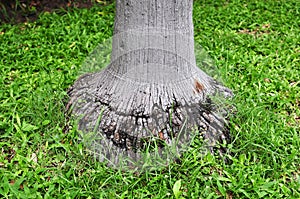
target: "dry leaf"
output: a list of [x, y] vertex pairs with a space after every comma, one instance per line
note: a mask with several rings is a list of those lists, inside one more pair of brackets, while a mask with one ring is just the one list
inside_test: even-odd
[[31, 158], [30, 160], [36, 163], [38, 162], [38, 161], [36, 153], [32, 153]]

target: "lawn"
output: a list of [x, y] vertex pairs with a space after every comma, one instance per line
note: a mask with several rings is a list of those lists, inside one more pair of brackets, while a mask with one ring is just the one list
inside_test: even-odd
[[67, 133], [63, 130], [66, 123], [64, 104], [67, 100], [66, 90], [71, 86], [78, 76], [80, 68], [85, 58], [98, 45], [111, 37], [114, 17], [114, 4], [87, 9], [59, 10], [53, 13], [43, 13], [36, 22], [14, 25], [4, 24], [0, 26], [0, 191], [0, 198], [229, 198], [300, 198], [300, 27], [300, 1], [296, 0], [261, 0], [239, 1], [209, 0], [203, 1], [197, 0], [194, 4], [195, 41], [205, 49], [214, 60], [224, 84], [232, 89], [236, 95], [233, 101], [237, 109], [237, 114], [229, 122], [233, 141], [229, 146], [232, 154], [226, 157], [232, 161], [228, 165], [211, 155], [202, 156], [197, 145], [183, 155], [181, 163], [174, 163], [161, 170], [139, 174], [114, 170], [96, 161], [88, 155], [83, 145], [77, 143], [78, 133], [73, 127]]

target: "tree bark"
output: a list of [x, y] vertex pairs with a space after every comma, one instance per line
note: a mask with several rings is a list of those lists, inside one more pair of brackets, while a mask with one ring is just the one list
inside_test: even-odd
[[87, 139], [91, 141], [90, 148], [101, 161], [107, 160], [113, 165], [119, 164], [120, 155], [129, 157], [133, 160], [139, 160], [141, 156], [139, 150], [154, 137], [169, 145], [176, 142], [177, 148], [189, 142], [195, 129], [201, 133], [210, 147], [215, 147], [217, 143], [229, 139], [229, 134], [225, 127], [226, 119], [219, 113], [225, 110], [219, 110], [212, 100], [213, 96], [221, 95], [227, 97], [232, 96], [232, 92], [227, 88], [223, 86], [199, 69], [196, 65], [194, 50], [194, 37], [192, 17], [193, 0], [149, 0], [145, 1], [129, 0], [117, 0], [111, 61], [107, 68], [97, 73], [82, 75], [69, 90], [70, 100], [68, 106], [72, 105], [72, 112], [78, 120], [78, 129], [87, 135], [89, 131], [94, 133]]

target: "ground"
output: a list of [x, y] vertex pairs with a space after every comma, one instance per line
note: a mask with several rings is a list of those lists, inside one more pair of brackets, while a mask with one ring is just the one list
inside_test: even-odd
[[111, 37], [114, 23], [114, 4], [106, 6], [95, 6], [89, 9], [74, 9], [70, 12], [53, 12], [39, 15], [39, 19], [33, 23], [22, 23], [14, 25], [3, 23], [0, 27], [0, 198], [172, 198], [279, 198], [300, 198], [300, 75], [299, 71], [300, 61], [300, 16], [299, 12], [300, 0], [237, 0], [233, 1], [223, 0], [194, 0], [194, 18], [195, 44], [201, 45], [215, 61], [215, 65], [220, 69], [220, 75], [225, 85], [232, 89], [235, 95], [234, 104], [237, 108], [237, 113], [230, 123], [230, 130], [233, 140], [229, 148], [233, 155], [226, 156], [233, 162], [227, 164], [210, 155], [204, 156], [199, 152], [200, 140], [195, 140], [191, 149], [184, 154], [180, 162], [175, 162], [160, 171], [148, 171], [139, 174], [114, 170], [94, 160], [82, 144], [78, 143], [78, 133], [74, 127], [68, 133], [64, 133], [63, 128], [66, 122], [64, 101], [67, 90], [76, 80], [83, 61], [97, 46]]
[[89, 0], [50, 0], [52, 1], [44, 0], [16, 0], [12, 1], [0, 0], [0, 23], [20, 23], [25, 22], [32, 21], [36, 20], [41, 12], [51, 12], [54, 10], [61, 9], [84, 8], [89, 8], [96, 4], [105, 5], [112, 1], [105, 1], [95, 0], [97, 1]]

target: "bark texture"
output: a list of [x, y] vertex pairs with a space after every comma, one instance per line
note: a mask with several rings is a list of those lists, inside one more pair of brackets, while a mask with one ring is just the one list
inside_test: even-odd
[[78, 118], [78, 128], [85, 134], [93, 132], [89, 138], [90, 142], [90, 148], [101, 161], [108, 160], [110, 164], [115, 165], [119, 164], [120, 155], [130, 157], [133, 161], [141, 159], [140, 151], [153, 137], [167, 144], [171, 144], [175, 142], [178, 149], [192, 138], [192, 129], [199, 131], [211, 147], [217, 146], [217, 142], [222, 142], [229, 139], [229, 135], [224, 126], [226, 121], [218, 108], [211, 100], [213, 96], [221, 95], [225, 97], [233, 96], [231, 91], [217, 82], [198, 68], [195, 61], [192, 13], [193, 0], [149, 0], [145, 1], [129, 0], [117, 0], [112, 52], [110, 65], [102, 71], [91, 74], [86, 74], [80, 77], [69, 90], [70, 101], [67, 108], [71, 109], [73, 114]]

